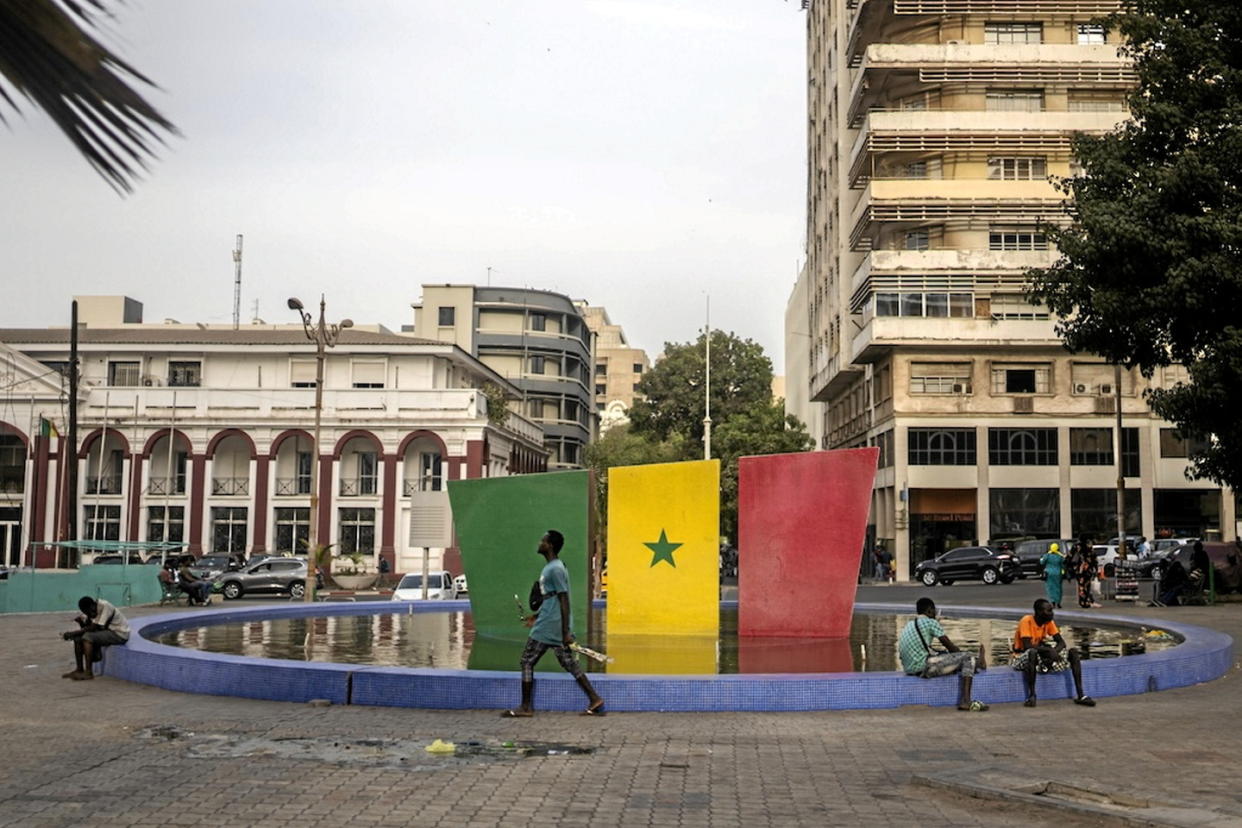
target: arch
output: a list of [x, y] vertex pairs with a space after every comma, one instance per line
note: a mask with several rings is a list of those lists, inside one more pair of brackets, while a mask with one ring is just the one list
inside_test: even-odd
[[22, 430], [7, 422], [0, 420], [0, 436], [7, 435], [13, 435], [19, 438], [29, 452], [30, 442], [29, 438]]
[[257, 451], [255, 443], [252, 437], [243, 430], [235, 428], [228, 428], [219, 432], [209, 440], [205, 453], [208, 458], [213, 457], [219, 444], [224, 440], [231, 436], [239, 436], [248, 444], [250, 452], [249, 457], [252, 460], [257, 458]]
[[[78, 455], [78, 459], [87, 459], [89, 456], [89, 452], [92, 447], [95, 440], [99, 439], [103, 432], [103, 429], [95, 429], [83, 439]], [[108, 429], [107, 434], [111, 437], [118, 439], [124, 451], [127, 455], [131, 454], [131, 448], [129, 442], [123, 433], [115, 429]]]
[[383, 445], [379, 438], [371, 432], [364, 429], [354, 429], [347, 432], [338, 439], [333, 450], [332, 457], [336, 460], [340, 459], [345, 445], [351, 440], [355, 438], [362, 438], [372, 441], [377, 450], [378, 459], [382, 460], [386, 458]]
[[439, 435], [432, 431], [424, 429], [409, 432], [401, 441], [395, 455], [399, 458], [404, 458], [406, 451], [411, 443], [420, 438], [427, 438], [432, 440], [437, 443], [442, 457], [446, 459], [448, 454], [446, 443]]
[[273, 440], [270, 448], [269, 455], [275, 459], [281, 446], [287, 439], [300, 437], [305, 439], [308, 446], [314, 445], [314, 438], [310, 433], [302, 429], [287, 429], [276, 436]]
[[[150, 457], [155, 445], [162, 439], [167, 437], [169, 433], [169, 429], [162, 429], [156, 431], [148, 437], [143, 446], [141, 456], [145, 458]], [[183, 441], [188, 454], [193, 454], [193, 448], [192, 441], [185, 432], [174, 428], [173, 433], [174, 438], [173, 443], [174, 447]]]

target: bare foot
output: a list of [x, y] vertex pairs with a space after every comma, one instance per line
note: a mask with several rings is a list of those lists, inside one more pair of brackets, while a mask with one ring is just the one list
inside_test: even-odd
[[604, 700], [600, 698], [588, 704], [590, 705], [585, 709], [581, 715], [588, 716], [599, 716], [604, 715]]

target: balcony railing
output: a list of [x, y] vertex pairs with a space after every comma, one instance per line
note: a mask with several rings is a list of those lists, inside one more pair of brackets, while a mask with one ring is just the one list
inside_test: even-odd
[[167, 478], [153, 478], [149, 479], [148, 484], [147, 493], [151, 495], [184, 495], [186, 491], [186, 481], [184, 476], [179, 476], [171, 479]]
[[225, 477], [221, 478], [213, 478], [212, 483], [212, 495], [218, 495], [230, 496], [247, 495], [249, 492], [249, 479], [238, 477]]
[[86, 493], [91, 494], [120, 494], [122, 490], [122, 479], [120, 475], [113, 475], [102, 477], [88, 477], [86, 480]]
[[414, 479], [412, 480], [404, 480], [402, 492], [404, 496], [410, 496], [417, 492], [430, 491], [437, 491], [441, 490], [441, 485], [434, 484], [430, 481], [422, 481]]
[[343, 497], [350, 497], [371, 496], [378, 493], [377, 478], [373, 477], [363, 477], [359, 478], [341, 478], [339, 488], [339, 495]]
[[311, 488], [311, 481], [309, 477], [297, 477], [293, 478], [277, 478], [275, 486], [275, 496], [292, 496], [309, 495]]
[[24, 491], [24, 477], [23, 470], [19, 469], [6, 469], [0, 472], [0, 493], [7, 494], [22, 494]]

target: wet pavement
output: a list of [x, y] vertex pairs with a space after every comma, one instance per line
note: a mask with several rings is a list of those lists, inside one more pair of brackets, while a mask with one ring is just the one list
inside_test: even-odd
[[[1094, 710], [1052, 701], [1033, 709], [1001, 704], [980, 715], [939, 708], [807, 713], [613, 714], [600, 719], [548, 712], [526, 720], [502, 720], [494, 710], [454, 711], [316, 706], [178, 694], [107, 678], [78, 683], [59, 678], [71, 665], [71, 650], [59, 637], [73, 612], [0, 617], [0, 825], [722, 825], [1075, 825], [1128, 824], [1242, 825], [1238, 668], [1208, 685], [1102, 701]], [[910, 602], [928, 593], [940, 604], [1026, 607], [1041, 593], [1038, 581], [1001, 586], [863, 586], [858, 600]], [[1104, 613], [1171, 619], [1242, 635], [1242, 604], [1162, 609], [1109, 604]], [[1110, 811], [1066, 791], [1106, 793]], [[436, 739], [453, 743], [452, 752], [427, 752]], [[131, 616], [160, 611], [135, 607]]]

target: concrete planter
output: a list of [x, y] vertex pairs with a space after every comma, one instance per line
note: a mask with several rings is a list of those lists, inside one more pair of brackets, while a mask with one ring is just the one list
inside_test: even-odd
[[345, 575], [333, 573], [332, 578], [340, 588], [348, 590], [358, 590], [370, 588], [375, 583], [378, 578], [378, 573]]

